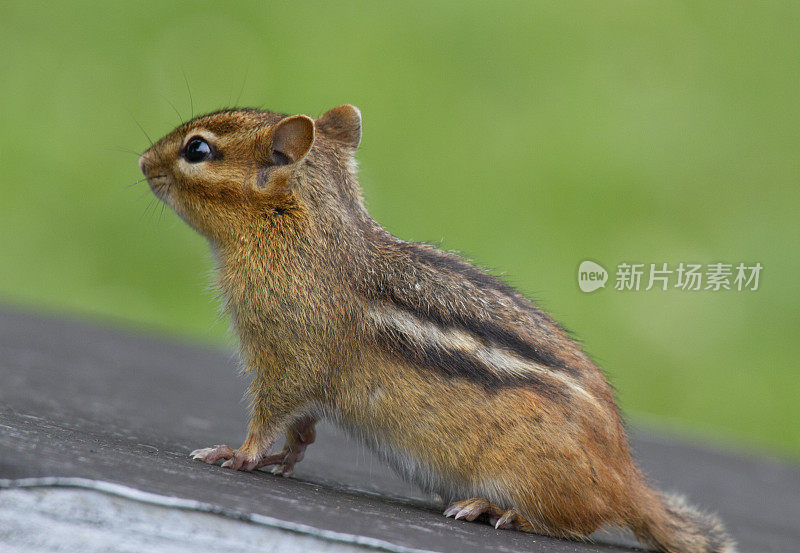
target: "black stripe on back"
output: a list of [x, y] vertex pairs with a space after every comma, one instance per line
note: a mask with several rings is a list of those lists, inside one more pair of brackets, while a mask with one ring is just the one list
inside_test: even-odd
[[566, 364], [559, 360], [551, 353], [532, 344], [516, 334], [505, 329], [495, 323], [474, 319], [470, 319], [460, 316], [449, 316], [437, 311], [425, 311], [418, 308], [406, 300], [390, 292], [388, 299], [398, 308], [411, 314], [418, 319], [435, 324], [441, 328], [453, 328], [464, 331], [479, 339], [488, 347], [499, 346], [506, 349], [524, 359], [553, 369], [563, 371], [573, 376], [579, 376], [579, 370]]
[[[453, 327], [467, 332], [480, 339], [487, 345], [495, 345], [503, 347], [528, 360], [574, 376], [579, 376], [580, 370], [566, 364], [557, 358], [554, 353], [534, 344], [515, 333], [503, 328], [498, 324], [476, 318], [466, 317], [462, 314], [453, 314], [422, 308], [388, 290], [388, 299], [397, 307], [414, 315], [422, 320], [430, 321], [442, 327]], [[416, 261], [469, 281], [479, 288], [493, 290], [510, 299], [532, 317], [545, 325], [559, 326], [534, 306], [517, 291], [497, 278], [454, 255], [435, 249], [424, 243], [402, 242], [403, 249]]]
[[523, 375], [497, 374], [492, 368], [466, 352], [442, 348], [428, 343], [421, 344], [397, 328], [379, 327], [375, 334], [376, 341], [381, 349], [388, 351], [404, 361], [425, 370], [431, 370], [447, 378], [461, 378], [480, 385], [489, 391], [505, 387], [523, 387], [531, 389], [540, 395], [554, 400], [567, 398], [566, 390], [558, 382], [551, 382], [534, 373]]

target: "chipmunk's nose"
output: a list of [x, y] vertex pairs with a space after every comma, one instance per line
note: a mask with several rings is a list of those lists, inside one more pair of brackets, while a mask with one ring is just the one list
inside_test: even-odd
[[138, 164], [141, 172], [146, 176], [147, 176], [147, 163], [146, 154], [143, 154], [139, 159]]

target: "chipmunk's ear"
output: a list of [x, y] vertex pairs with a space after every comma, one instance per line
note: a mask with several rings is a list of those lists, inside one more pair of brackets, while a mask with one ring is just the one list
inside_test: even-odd
[[297, 163], [308, 153], [314, 143], [315, 133], [314, 122], [310, 117], [303, 115], [297, 115], [280, 120], [271, 130], [271, 137], [269, 153], [271, 165], [287, 165]]
[[315, 122], [317, 129], [321, 131], [331, 138], [340, 142], [354, 150], [358, 147], [361, 139], [362, 129], [361, 113], [357, 107], [347, 104], [332, 109], [321, 116]]

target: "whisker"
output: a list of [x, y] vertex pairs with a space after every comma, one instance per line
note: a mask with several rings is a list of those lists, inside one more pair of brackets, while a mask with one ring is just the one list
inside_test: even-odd
[[130, 184], [126, 185], [125, 184], [125, 189], [127, 189], [131, 188], [136, 185], [147, 180], [146, 176], [145, 178], [144, 178], [137, 180]]
[[191, 90], [189, 84], [188, 78], [184, 70], [182, 68], [182, 72], [187, 89], [189, 95], [190, 101], [190, 110], [191, 114], [190, 117], [192, 118], [194, 117], [194, 113], [193, 100]]
[[179, 111], [176, 107], [166, 96], [162, 95], [161, 96], [170, 106], [176, 114], [181, 122], [181, 125], [185, 124], [185, 122], [182, 116]]
[[142, 214], [139, 219], [140, 224], [144, 218], [147, 214], [150, 209], [153, 205], [153, 203], [156, 199], [155, 197], [151, 197], [151, 198]]
[[126, 153], [129, 153], [138, 157], [139, 157], [143, 154], [142, 153], [129, 149], [117, 147], [107, 147], [106, 149], [110, 151], [114, 151]]
[[245, 75], [234, 105], [237, 106], [239, 105], [239, 102], [246, 84], [249, 72], [249, 65], [248, 65], [245, 70]]
[[143, 133], [147, 139], [151, 148], [154, 144], [153, 141], [149, 135], [133, 114], [133, 113], [129, 111], [130, 114], [136, 124]]
[[[134, 186], [138, 184], [147, 180], [147, 177], [140, 178], [142, 179], [137, 180], [132, 183], [125, 186], [126, 189]], [[154, 175], [150, 178], [154, 179], [158, 179], [166, 177], [166, 174], [161, 174], [159, 175]]]

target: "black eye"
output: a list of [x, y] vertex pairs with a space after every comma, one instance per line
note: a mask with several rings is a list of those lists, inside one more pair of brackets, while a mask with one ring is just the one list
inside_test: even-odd
[[183, 150], [183, 156], [189, 163], [197, 163], [206, 161], [212, 157], [212, 150], [210, 144], [205, 139], [196, 136], [191, 138], [186, 144]]

